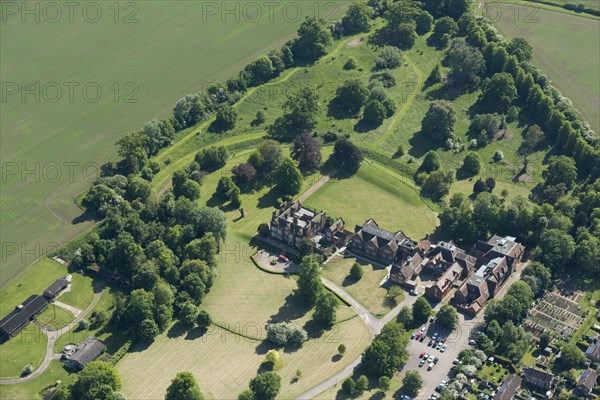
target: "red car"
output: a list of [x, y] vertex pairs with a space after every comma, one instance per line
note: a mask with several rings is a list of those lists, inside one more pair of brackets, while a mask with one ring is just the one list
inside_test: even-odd
[[419, 340], [422, 335], [422, 334], [420, 331], [415, 338], [417, 340]]
[[425, 354], [425, 352], [424, 351], [420, 353], [419, 358], [423, 358]]
[[279, 255], [279, 260], [286, 263], [289, 262], [289, 259], [283, 255]]

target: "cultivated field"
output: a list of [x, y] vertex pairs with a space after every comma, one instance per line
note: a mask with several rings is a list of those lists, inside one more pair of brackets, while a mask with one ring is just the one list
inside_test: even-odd
[[[600, 46], [600, 21], [596, 18], [588, 18], [558, 11], [554, 11], [543, 8], [534, 8], [535, 13], [530, 16], [526, 13], [515, 14], [514, 8], [519, 7], [509, 3], [495, 3], [494, 7], [501, 10], [501, 16], [495, 19], [494, 24], [503, 36], [510, 38], [517, 36], [526, 38], [532, 45], [534, 50], [533, 62], [550, 78], [553, 83], [562, 93], [573, 101], [575, 108], [581, 112], [596, 132], [600, 131], [600, 83], [597, 78], [600, 74], [600, 61], [596, 55]], [[593, 1], [596, 5], [600, 3]]]
[[[331, 20], [342, 14], [349, 1], [334, 1], [325, 6], [312, 2], [294, 2], [294, 9], [285, 3], [254, 3], [258, 8], [231, 1], [209, 3], [217, 8], [208, 10], [202, 2], [147, 1], [119, 3], [119, 13], [112, 3], [101, 3], [100, 18], [77, 9], [71, 22], [67, 10], [56, 21], [53, 14], [40, 8], [39, 15], [3, 15], [6, 19], [1, 28], [0, 79], [3, 85], [2, 111], [0, 117], [2, 171], [1, 212], [3, 241], [14, 243], [19, 249], [9, 252], [3, 247], [1, 285], [40, 256], [90, 227], [93, 222], [76, 219], [81, 213], [72, 200], [90, 185], [100, 163], [115, 159], [114, 144], [120, 136], [140, 127], [148, 120], [168, 116], [175, 102], [184, 95], [202, 90], [209, 84], [235, 76], [243, 66], [268, 50], [279, 47], [294, 35], [305, 15], [316, 15]], [[28, 94], [21, 91], [21, 84]]]

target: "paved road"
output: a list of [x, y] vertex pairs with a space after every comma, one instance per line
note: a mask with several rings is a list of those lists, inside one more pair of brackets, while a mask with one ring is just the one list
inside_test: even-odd
[[[484, 315], [483, 309], [475, 318], [469, 318], [459, 313], [459, 327], [449, 335], [434, 324], [426, 326], [426, 333], [431, 336], [435, 331], [448, 335], [447, 343], [449, 348], [443, 353], [427, 346], [428, 341], [422, 342], [411, 340], [408, 347], [409, 358], [401, 373], [402, 377], [408, 370], [419, 370], [424, 379], [423, 387], [417, 399], [422, 400], [427, 399], [434, 391], [436, 386], [443, 380], [447, 381], [450, 370], [453, 366], [452, 362], [462, 350], [468, 347], [468, 342], [472, 334], [483, 321]], [[322, 277], [322, 281], [329, 289], [333, 290], [350, 303], [352, 308], [364, 320], [373, 337], [380, 332], [384, 325], [396, 317], [402, 307], [412, 305], [418, 297], [414, 296], [407, 296], [401, 303], [388, 313], [385, 317], [378, 319], [340, 287], [334, 283]], [[315, 386], [306, 392], [296, 397], [295, 400], [307, 400], [315, 398], [331, 387], [336, 385], [353, 374], [354, 369], [361, 363], [360, 356], [348, 366], [338, 373]], [[429, 372], [426, 367], [420, 370], [418, 366], [421, 351], [436, 355], [440, 359], [435, 367]], [[522, 271], [529, 262], [520, 265], [518, 270], [511, 275], [496, 297], [500, 300], [506, 293], [506, 289], [513, 283], [520, 278]], [[437, 311], [443, 303], [440, 303], [433, 308]]]
[[52, 360], [59, 359], [60, 354], [54, 354], [54, 347], [55, 343], [60, 336], [66, 333], [78, 324], [81, 319], [82, 319], [90, 312], [100, 299], [102, 292], [95, 293], [91, 304], [70, 323], [64, 327], [57, 330], [52, 329], [47, 326], [40, 325], [36, 323], [36, 325], [48, 338], [45, 357], [39, 367], [29, 375], [24, 377], [8, 379], [0, 379], [0, 384], [13, 384], [27, 381], [36, 377], [43, 373], [51, 363]]

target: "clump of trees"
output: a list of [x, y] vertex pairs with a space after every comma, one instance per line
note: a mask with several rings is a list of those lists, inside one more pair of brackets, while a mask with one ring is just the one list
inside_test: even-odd
[[307, 333], [305, 330], [298, 326], [288, 322], [276, 323], [268, 324], [266, 328], [268, 340], [278, 345], [282, 346], [289, 343], [293, 343], [300, 344], [304, 342], [308, 339]]
[[362, 366], [374, 376], [378, 378], [381, 376], [393, 377], [407, 357], [406, 347], [408, 343], [408, 336], [402, 325], [394, 321], [385, 325], [381, 331], [363, 353], [362, 358]]
[[444, 100], [436, 100], [431, 103], [427, 112], [422, 122], [421, 132], [435, 140], [439, 143], [443, 143], [447, 140], [453, 138], [454, 130], [454, 126], [456, 122], [456, 113], [451, 103]]

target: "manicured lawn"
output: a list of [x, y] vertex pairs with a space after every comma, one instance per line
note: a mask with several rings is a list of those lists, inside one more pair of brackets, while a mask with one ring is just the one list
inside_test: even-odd
[[355, 176], [348, 179], [332, 179], [311, 196], [305, 202], [308, 206], [318, 210], [323, 210], [336, 217], [342, 217], [346, 223], [348, 229], [353, 230], [354, 224], [361, 224], [370, 218], [374, 218], [382, 228], [393, 231], [401, 230], [410, 237], [417, 240], [432, 232], [436, 225], [436, 213], [429, 209], [413, 188], [410, 183], [375, 163], [365, 161]]
[[36, 321], [41, 324], [47, 326], [52, 329], [58, 329], [65, 326], [76, 318], [70, 311], [50, 303], [46, 310], [36, 317]]
[[487, 364], [482, 367], [478, 376], [481, 379], [485, 379], [490, 382], [496, 385], [500, 384], [503, 378], [509, 374], [509, 371], [501, 365], [494, 366], [494, 364], [487, 365]]
[[83, 310], [91, 303], [94, 293], [94, 283], [92, 278], [88, 276], [84, 276], [78, 273], [72, 273], [71, 290], [63, 293], [59, 296], [58, 300], [64, 303]]
[[[224, 174], [229, 174], [232, 166], [247, 159], [251, 150], [242, 150], [234, 155], [224, 169], [208, 176], [202, 186], [201, 203], [222, 207], [228, 218], [228, 237], [223, 245], [218, 268], [218, 278], [201, 306], [211, 314], [216, 323], [238, 332], [255, 337], [266, 338], [264, 329], [267, 322], [289, 320], [306, 327], [310, 334], [317, 335], [310, 322], [312, 316], [292, 294], [297, 286], [293, 279], [278, 275], [267, 274], [255, 267], [249, 258], [257, 249], [248, 244], [259, 224], [270, 219], [276, 199], [281, 196], [274, 189], [266, 188], [242, 195], [242, 206], [245, 212], [244, 219], [237, 219], [240, 213], [211, 199], [219, 178]], [[202, 337], [195, 331], [185, 333], [176, 324], [145, 350], [133, 349], [117, 364], [123, 380], [124, 392], [131, 398], [161, 398], [176, 371], [187, 370], [194, 372], [207, 398], [234, 398], [247, 386], [250, 379], [255, 376], [270, 345], [238, 336], [216, 327], [212, 328]], [[337, 317], [340, 324], [307, 342], [298, 350], [287, 349], [280, 352], [285, 366], [278, 372], [282, 377], [281, 398], [292, 398], [342, 369], [363, 351], [370, 339], [369, 331], [349, 307], [341, 306]], [[336, 361], [337, 346], [342, 342], [347, 346], [347, 353], [341, 360]], [[309, 188], [320, 176], [316, 175], [305, 178], [303, 190]], [[304, 372], [297, 384], [290, 381], [298, 368]], [[324, 148], [325, 158], [332, 148]]]
[[[26, 364], [31, 364], [36, 369], [44, 358], [47, 341], [47, 337], [33, 324], [31, 323], [18, 334], [0, 346], [1, 361], [0, 364], [0, 377], [4, 378], [19, 377]], [[4, 392], [4, 386], [1, 386], [0, 392]]]
[[5, 400], [30, 400], [39, 398], [39, 394], [42, 390], [50, 385], [54, 384], [59, 380], [66, 383], [73, 379], [76, 374], [70, 373], [64, 368], [62, 363], [58, 361], [52, 361], [45, 373], [35, 379], [22, 383], [11, 385], [0, 385], [0, 399]]
[[[336, 256], [322, 267], [322, 275], [339, 285], [360, 303], [375, 315], [382, 315], [388, 312], [393, 306], [386, 299], [387, 290], [379, 286], [381, 282], [387, 275], [387, 270], [378, 266], [377, 267], [363, 260], [358, 260], [353, 257], [348, 257]], [[349, 274], [350, 269], [354, 262], [358, 262], [362, 265], [364, 273], [362, 278], [358, 281], [354, 281]]]
[[58, 278], [66, 275], [68, 271], [66, 267], [48, 258], [43, 258], [38, 262], [29, 267], [7, 284], [0, 288], [0, 311], [3, 316], [27, 299], [30, 295], [37, 294], [42, 295], [43, 291]]
[[[194, 331], [186, 333], [175, 327], [159, 337], [148, 349], [141, 351], [134, 349], [119, 362], [118, 367], [124, 383], [124, 391], [129, 398], [161, 398], [176, 371], [187, 370], [194, 373], [207, 398], [235, 398], [247, 385], [250, 379], [255, 376], [270, 345], [238, 336], [213, 326], [203, 337]], [[219, 268], [219, 276], [202, 306], [218, 323], [243, 334], [264, 338], [266, 334], [264, 329], [266, 322], [289, 320], [304, 327], [314, 335], [315, 331], [311, 327], [312, 312], [307, 312], [292, 294], [297, 285], [294, 280], [283, 276], [267, 274], [256, 268], [248, 258], [252, 252], [246, 253], [247, 241], [235, 234], [231, 234], [224, 245], [226, 250]], [[357, 357], [368, 343], [370, 338], [368, 331], [359, 318], [351, 318], [305, 343], [301, 349], [285, 349], [280, 353], [284, 363], [283, 367], [278, 373], [282, 378], [281, 398], [292, 398], [340, 370]], [[338, 313], [338, 320], [342, 321], [355, 315], [348, 307], [341, 307]], [[336, 361], [337, 346], [343, 342], [348, 349], [342, 360]], [[290, 383], [297, 369], [303, 370], [302, 378], [296, 383]]]
[[[508, 192], [507, 201], [510, 201], [518, 196], [520, 196], [527, 199], [530, 193], [530, 188], [524, 184], [501, 181], [496, 181], [496, 186], [492, 192], [494, 194], [501, 197], [501, 193], [505, 188]], [[456, 181], [451, 187], [449, 196], [451, 196], [455, 193], [461, 192], [469, 196], [473, 193], [473, 186], [476, 180], [476, 178], [472, 180], [464, 180]]]
[[[517, 36], [526, 38], [533, 45], [533, 63], [543, 71], [563, 94], [571, 99], [574, 105], [583, 115], [595, 131], [600, 130], [600, 119], [598, 112], [600, 105], [600, 82], [597, 78], [600, 74], [600, 61], [597, 56], [600, 45], [599, 23], [597, 18], [589, 18], [542, 8], [536, 8], [533, 17], [527, 20], [528, 14], [523, 12], [519, 18], [515, 18], [515, 5], [498, 3], [493, 6], [501, 12], [501, 17], [496, 19], [494, 24], [501, 34], [509, 39]], [[597, 1], [591, 0], [594, 4], [599, 5]]]
[[538, 346], [532, 346], [525, 354], [521, 360], [521, 364], [524, 366], [533, 366], [541, 352]]

